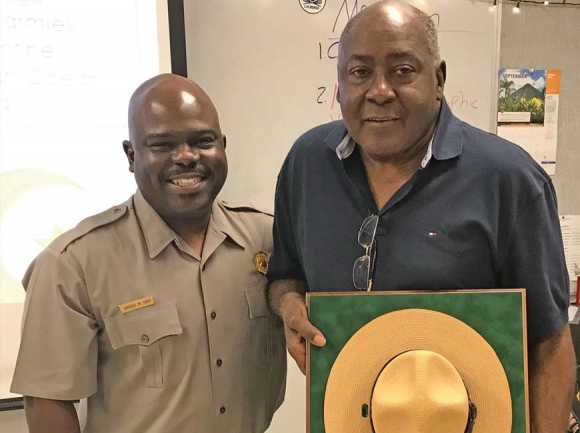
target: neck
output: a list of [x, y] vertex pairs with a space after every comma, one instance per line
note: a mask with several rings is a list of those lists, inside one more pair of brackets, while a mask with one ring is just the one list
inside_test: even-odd
[[365, 169], [369, 185], [379, 211], [383, 207], [402, 185], [406, 183], [414, 174], [418, 170], [425, 155], [434, 132], [435, 125], [424, 138], [403, 155], [378, 160], [371, 157], [361, 149], [361, 156]]
[[169, 221], [167, 222], [170, 228], [186, 242], [195, 252], [201, 256], [206, 233], [211, 214], [207, 214], [200, 217], [190, 219]]

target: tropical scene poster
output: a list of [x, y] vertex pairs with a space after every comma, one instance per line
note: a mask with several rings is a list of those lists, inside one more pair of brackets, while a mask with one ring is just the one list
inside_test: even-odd
[[499, 76], [498, 123], [517, 123], [544, 124], [545, 103], [546, 91], [546, 70], [522, 69], [500, 69]]
[[548, 69], [500, 69], [498, 87], [498, 118], [497, 135], [519, 145], [524, 149], [551, 175], [555, 174], [558, 127], [558, 111], [560, 87], [560, 71]]

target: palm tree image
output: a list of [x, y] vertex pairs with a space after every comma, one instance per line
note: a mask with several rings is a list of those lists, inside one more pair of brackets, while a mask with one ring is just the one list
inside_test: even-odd
[[504, 77], [500, 82], [499, 85], [499, 96], [502, 97], [509, 97], [511, 93], [515, 90], [514, 87], [514, 82]]

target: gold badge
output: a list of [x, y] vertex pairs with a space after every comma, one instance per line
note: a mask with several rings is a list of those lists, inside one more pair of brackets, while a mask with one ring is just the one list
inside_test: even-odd
[[269, 262], [269, 258], [267, 254], [261, 251], [254, 255], [254, 263], [256, 268], [258, 272], [263, 273], [261, 274], [266, 275], [268, 271]]
[[153, 295], [145, 297], [139, 299], [122, 304], [119, 305], [120, 312], [123, 314], [140, 309], [154, 305], [155, 303]]

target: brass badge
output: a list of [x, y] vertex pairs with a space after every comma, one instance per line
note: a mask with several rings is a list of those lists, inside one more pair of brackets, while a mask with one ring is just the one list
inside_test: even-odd
[[267, 254], [261, 251], [255, 254], [253, 260], [254, 258], [254, 264], [258, 272], [263, 273], [261, 274], [266, 275], [268, 271], [269, 262], [269, 258]]

